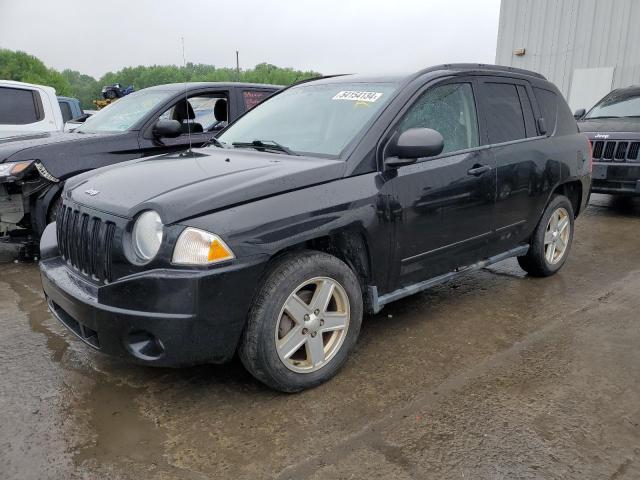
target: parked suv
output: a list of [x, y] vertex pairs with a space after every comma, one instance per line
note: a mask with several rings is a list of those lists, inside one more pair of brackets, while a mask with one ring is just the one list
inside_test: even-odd
[[587, 113], [582, 109], [575, 112], [579, 129], [587, 135], [592, 145], [594, 162], [592, 192], [622, 195], [640, 195], [640, 85], [612, 91], [601, 100]]
[[67, 182], [57, 222], [45, 230], [41, 243], [43, 286], [50, 309], [60, 321], [92, 348], [150, 365], [178, 365], [227, 361], [238, 351], [244, 365], [257, 378], [275, 389], [292, 392], [318, 385], [333, 376], [344, 363], [359, 334], [363, 312], [377, 312], [386, 304], [459, 275], [514, 256], [533, 277], [555, 274], [566, 261], [572, 243], [574, 220], [585, 206], [590, 184], [590, 150], [559, 91], [539, 74], [510, 68], [475, 65], [444, 65], [406, 76], [335, 76], [299, 84], [278, 93], [235, 122], [209, 148], [133, 161], [81, 175]]

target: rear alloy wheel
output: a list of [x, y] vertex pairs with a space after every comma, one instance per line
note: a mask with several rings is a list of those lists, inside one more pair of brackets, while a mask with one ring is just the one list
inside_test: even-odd
[[264, 280], [251, 309], [239, 349], [240, 358], [247, 369], [259, 380], [275, 389], [286, 392], [295, 392], [318, 385], [333, 377], [346, 361], [349, 352], [355, 343], [359, 334], [363, 308], [360, 284], [354, 272], [344, 263], [335, 257], [321, 252], [304, 251], [291, 254], [277, 261]]
[[568, 256], [573, 238], [574, 214], [571, 202], [565, 196], [557, 195], [552, 198], [532, 236], [528, 253], [524, 256], [518, 258], [519, 265], [532, 276], [542, 277], [549, 276], [555, 273], [562, 267]]

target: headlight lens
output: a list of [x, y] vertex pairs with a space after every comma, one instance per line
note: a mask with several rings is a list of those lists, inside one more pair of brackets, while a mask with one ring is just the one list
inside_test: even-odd
[[26, 169], [33, 161], [22, 161], [20, 162], [12, 162], [0, 164], [0, 177], [5, 176], [17, 175]]
[[163, 225], [160, 217], [157, 212], [151, 210], [140, 214], [134, 226], [132, 235], [134, 251], [139, 258], [144, 261], [148, 261], [155, 257], [159, 250], [162, 242], [163, 234]]
[[231, 250], [224, 242], [221, 238], [214, 234], [196, 228], [188, 227], [180, 234], [174, 249], [172, 261], [174, 264], [193, 265], [207, 265], [233, 259], [235, 256]]

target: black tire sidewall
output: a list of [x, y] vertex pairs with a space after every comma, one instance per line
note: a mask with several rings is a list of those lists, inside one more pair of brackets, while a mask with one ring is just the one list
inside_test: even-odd
[[[295, 392], [321, 384], [335, 375], [344, 364], [359, 335], [363, 311], [361, 287], [356, 276], [350, 268], [336, 257], [318, 252], [307, 252], [292, 256], [277, 263], [265, 280], [262, 289], [258, 295], [258, 301], [250, 311], [247, 326], [240, 349], [240, 358], [248, 369], [260, 380], [272, 387], [285, 392]], [[346, 337], [340, 348], [327, 364], [315, 372], [305, 373], [295, 372], [286, 367], [279, 357], [276, 350], [275, 331], [281, 309], [289, 295], [301, 284], [315, 277], [328, 277], [338, 282], [344, 289], [349, 299], [350, 319]], [[248, 347], [247, 337], [254, 337], [253, 349]]]

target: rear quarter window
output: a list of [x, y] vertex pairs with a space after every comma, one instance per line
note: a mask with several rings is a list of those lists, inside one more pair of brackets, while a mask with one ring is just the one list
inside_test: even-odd
[[543, 118], [544, 118], [545, 125], [548, 133], [552, 133], [556, 130], [557, 116], [557, 95], [552, 91], [536, 87], [534, 87], [533, 90]]
[[270, 91], [260, 90], [243, 90], [243, 100], [245, 109], [249, 110], [257, 105], [273, 94], [274, 93]]
[[65, 123], [73, 118], [72, 112], [69, 103], [65, 101], [60, 101], [59, 104], [61, 111], [63, 119]]
[[0, 87], [0, 124], [11, 125], [24, 125], [38, 122], [44, 118], [41, 105], [42, 105], [39, 92], [31, 90], [7, 87]]

